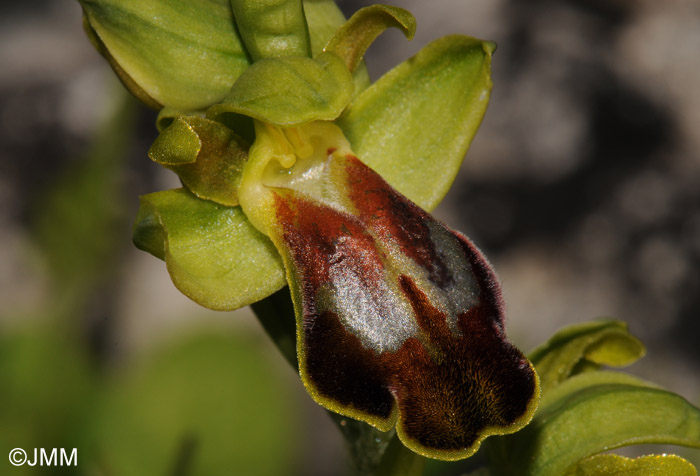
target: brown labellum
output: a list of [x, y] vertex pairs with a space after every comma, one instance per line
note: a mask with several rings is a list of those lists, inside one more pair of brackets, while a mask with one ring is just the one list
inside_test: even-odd
[[276, 222], [272, 237], [283, 255], [296, 307], [300, 372], [311, 395], [330, 410], [363, 420], [385, 431], [396, 424], [399, 436], [408, 447], [422, 454], [443, 459], [461, 459], [475, 452], [484, 436], [514, 432], [530, 420], [539, 395], [537, 376], [528, 360], [505, 338], [503, 306], [500, 287], [493, 271], [483, 254], [464, 236], [449, 229], [390, 187], [381, 177], [351, 155], [329, 159], [324, 166], [325, 186], [323, 193], [308, 194], [291, 188], [275, 188]]

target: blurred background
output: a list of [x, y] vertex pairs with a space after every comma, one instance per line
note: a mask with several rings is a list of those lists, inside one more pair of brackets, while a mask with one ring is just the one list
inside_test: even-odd
[[[84, 35], [77, 1], [39, 0], [1, 5], [0, 22], [0, 255], [0, 454], [15, 448], [78, 448], [80, 464], [74, 473], [110, 476], [191, 474], [336, 475], [349, 467], [340, 436], [325, 412], [308, 398], [298, 378], [269, 341], [248, 309], [226, 314], [206, 310], [190, 302], [172, 286], [163, 263], [131, 245], [131, 227], [138, 205], [138, 195], [177, 186], [176, 176], [148, 160], [146, 153], [155, 135], [155, 113], [130, 100]], [[494, 90], [489, 110], [452, 190], [435, 214], [472, 238], [488, 255], [502, 279], [508, 310], [509, 337], [527, 352], [562, 326], [603, 316], [623, 319], [648, 347], [647, 357], [629, 369], [700, 404], [700, 20], [700, 3], [692, 0], [530, 0], [415, 0], [394, 2], [412, 11], [419, 22], [416, 38], [408, 43], [397, 31], [386, 32], [370, 49], [366, 60], [373, 80], [432, 40], [453, 32], [494, 40], [499, 44], [493, 63]], [[431, 474], [459, 474], [466, 466], [430, 465]], [[338, 3], [347, 15], [370, 2], [343, 1]], [[668, 448], [699, 463], [698, 452]], [[35, 474], [25, 465], [10, 474]]]

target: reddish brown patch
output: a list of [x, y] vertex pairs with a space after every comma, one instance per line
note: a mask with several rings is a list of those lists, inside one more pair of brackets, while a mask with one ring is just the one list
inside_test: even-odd
[[427, 223], [433, 221], [432, 217], [394, 189], [376, 173], [354, 156], [347, 156], [347, 170], [348, 194], [358, 211], [360, 221], [383, 240], [395, 242], [404, 254], [410, 257], [420, 266], [428, 271], [429, 279], [440, 287], [445, 287], [452, 279], [450, 271], [436, 250]]
[[277, 217], [281, 226], [283, 239], [287, 245], [301, 289], [301, 295], [304, 313], [303, 317], [304, 341], [306, 360], [299, 363], [304, 366], [309, 378], [320, 393], [344, 406], [385, 419], [389, 417], [394, 400], [384, 384], [385, 378], [376, 364], [376, 355], [362, 345], [359, 339], [345, 329], [335, 312], [322, 309], [317, 300], [321, 286], [330, 282], [330, 267], [341, 265], [359, 271], [367, 289], [377, 289], [376, 282], [383, 278], [383, 265], [372, 238], [355, 218], [295, 196], [291, 192], [277, 198]]
[[299, 197], [293, 192], [285, 192], [279, 191], [277, 197], [276, 204], [278, 221], [281, 226], [282, 236], [287, 245], [297, 271], [305, 284], [317, 290], [320, 285], [329, 281], [329, 270], [340, 263], [353, 269], [361, 270], [361, 276], [367, 280], [367, 285], [372, 287], [372, 281], [382, 279], [383, 264], [376, 250], [373, 239], [365, 230], [363, 225], [353, 217]]
[[493, 318], [483, 303], [469, 311], [469, 316], [459, 316], [459, 322], [463, 335], [458, 337], [451, 333], [446, 324], [446, 316], [431, 305], [427, 297], [410, 278], [401, 277], [401, 289], [414, 308], [420, 327], [427, 336], [431, 345], [437, 348], [438, 359], [432, 358], [428, 352], [416, 352], [412, 345], [402, 347], [394, 356], [387, 356], [387, 363], [392, 370], [389, 374], [393, 376], [391, 383], [399, 409], [400, 418], [406, 435], [426, 447], [445, 450], [454, 450], [470, 447], [487, 427], [507, 427], [524, 414], [536, 389], [535, 377], [523, 355], [494, 329]]

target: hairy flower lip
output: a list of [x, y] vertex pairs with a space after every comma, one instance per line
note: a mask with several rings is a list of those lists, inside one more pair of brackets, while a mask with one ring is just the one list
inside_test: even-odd
[[[252, 223], [271, 238], [284, 260], [297, 318], [297, 347], [300, 374], [309, 393], [321, 405], [341, 414], [362, 420], [385, 432], [395, 426], [403, 444], [422, 455], [455, 461], [475, 453], [485, 436], [515, 432], [531, 419], [540, 394], [537, 376], [528, 360], [505, 339], [502, 297], [494, 272], [479, 250], [463, 236], [450, 230], [391, 188], [384, 180], [355, 157], [340, 129], [332, 123], [319, 122], [285, 130], [256, 122], [257, 141], [251, 149], [248, 170], [241, 187], [241, 204]], [[305, 158], [294, 155], [301, 150]]]
[[[539, 383], [533, 367], [521, 353], [505, 340], [500, 287], [486, 259], [465, 237], [447, 229], [389, 187], [386, 182], [352, 155], [333, 155], [326, 165], [325, 182], [338, 191], [315, 197], [291, 187], [274, 189], [276, 221], [269, 224], [268, 232], [283, 257], [296, 309], [300, 374], [309, 392], [319, 404], [333, 411], [362, 420], [386, 432], [395, 425], [403, 444], [422, 455], [455, 461], [475, 453], [484, 437], [517, 431], [531, 419], [539, 397]], [[343, 205], [335, 206], [322, 202], [330, 195]], [[456, 292], [466, 292], [472, 298], [453, 300]]]

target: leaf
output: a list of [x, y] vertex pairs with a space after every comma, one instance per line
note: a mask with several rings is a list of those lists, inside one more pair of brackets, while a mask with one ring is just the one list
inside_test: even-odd
[[235, 20], [241, 37], [253, 61], [263, 58], [286, 56], [294, 56], [311, 57], [309, 34], [301, 0], [230, 0]]
[[316, 120], [333, 120], [340, 114], [353, 96], [353, 82], [352, 77], [340, 58], [330, 53], [322, 53], [314, 59], [298, 57], [269, 58], [257, 61], [240, 76], [223, 102], [210, 107], [206, 116], [217, 121], [220, 116], [231, 113], [245, 115], [269, 124], [288, 126], [300, 124]]
[[429, 210], [435, 207], [447, 192], [459, 168], [471, 141], [484, 115], [491, 91], [490, 64], [494, 44], [463, 36], [452, 35], [434, 41], [413, 57], [386, 74], [356, 98], [338, 121], [358, 157], [388, 181], [393, 187], [423, 208]]
[[416, 25], [415, 19], [411, 13], [401, 8], [383, 5], [374, 5], [358, 10], [334, 35], [324, 50], [335, 54], [344, 60], [349, 71], [354, 72], [368, 47], [382, 32], [391, 27], [395, 27], [401, 30], [409, 40], [414, 37]]
[[645, 352], [644, 345], [627, 331], [627, 326], [623, 321], [599, 320], [567, 327], [557, 332], [547, 343], [533, 351], [530, 357], [539, 374], [544, 395], [549, 390], [573, 375], [587, 369], [596, 369], [603, 365], [619, 367], [631, 364], [643, 356]]
[[246, 162], [249, 145], [228, 128], [217, 122], [194, 116], [180, 116], [160, 134], [151, 147], [148, 154], [151, 159], [176, 173], [188, 190], [200, 198], [210, 200], [223, 205], [232, 206], [238, 205], [238, 189], [240, 185], [243, 168]]
[[297, 409], [277, 369], [267, 360], [267, 349], [254, 339], [228, 332], [200, 331], [185, 333], [185, 338], [170, 342], [122, 368], [107, 381], [94, 419], [91, 443], [100, 454], [100, 462], [115, 475], [189, 475], [228, 476], [232, 474], [270, 476], [289, 474], [297, 459], [299, 439], [296, 432], [300, 424]]
[[184, 189], [176, 189], [141, 196], [141, 206], [134, 227], [134, 241], [137, 247], [165, 260], [173, 283], [182, 293], [203, 306], [217, 310], [233, 310], [259, 300], [278, 290], [286, 284], [281, 260], [272, 243], [251, 225], [239, 207], [225, 207], [209, 201], [199, 199]]
[[613, 454], [600, 454], [581, 460], [576, 466], [568, 471], [564, 476], [647, 476], [651, 475], [658, 476], [697, 476], [697, 472], [694, 466], [686, 460], [676, 455], [648, 455], [632, 459]]
[[100, 52], [108, 61], [127, 88], [142, 101], [154, 108], [169, 107], [183, 111], [202, 110], [224, 98], [237, 78], [249, 65], [243, 45], [234, 28], [233, 19], [228, 0], [80, 0], [90, 30], [89, 34]]
[[519, 433], [502, 438], [492, 449], [491, 459], [497, 474], [506, 475], [516, 473], [528, 476], [559, 476], [580, 460], [601, 452], [626, 445], [653, 443], [700, 447], [700, 411], [680, 396], [656, 387], [627, 375], [612, 372], [594, 371], [576, 375], [566, 380], [543, 397], [540, 407], [529, 425]]

